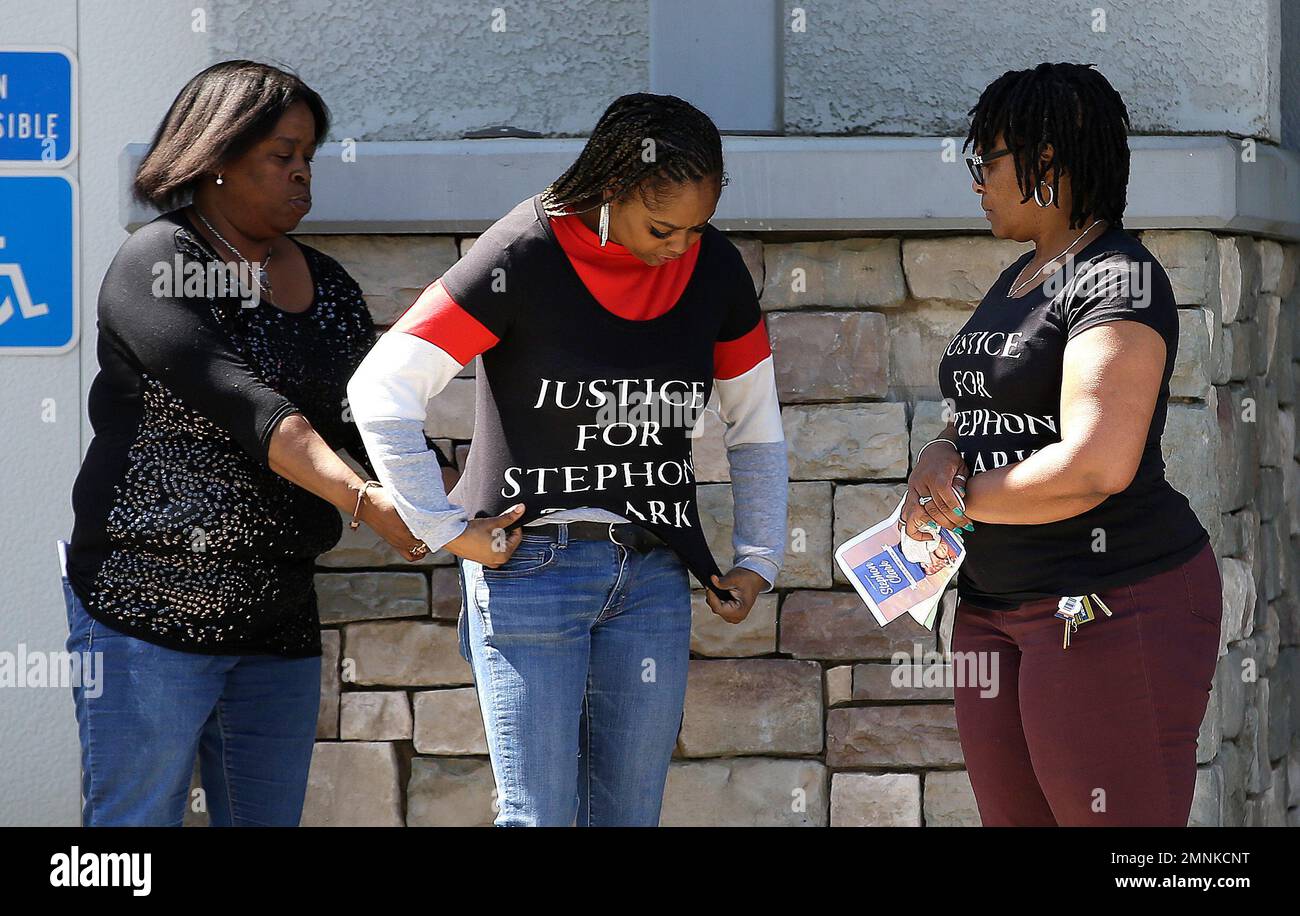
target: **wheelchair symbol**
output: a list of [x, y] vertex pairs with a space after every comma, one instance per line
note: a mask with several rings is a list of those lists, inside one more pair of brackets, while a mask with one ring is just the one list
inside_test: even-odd
[[[0, 263], [0, 278], [9, 278], [18, 301], [19, 310], [24, 320], [48, 314], [48, 305], [43, 303], [34, 303], [27, 287], [21, 264], [15, 263]], [[0, 303], [0, 325], [5, 324], [14, 314], [13, 303], [10, 296], [6, 295]], [[0, 251], [5, 248], [5, 238], [0, 235]]]

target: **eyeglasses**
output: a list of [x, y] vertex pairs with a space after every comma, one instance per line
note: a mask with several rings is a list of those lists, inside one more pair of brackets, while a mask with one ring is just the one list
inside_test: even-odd
[[988, 154], [965, 157], [966, 162], [974, 180], [978, 184], [983, 185], [985, 181], [983, 166], [992, 161], [1011, 152], [1007, 147]]

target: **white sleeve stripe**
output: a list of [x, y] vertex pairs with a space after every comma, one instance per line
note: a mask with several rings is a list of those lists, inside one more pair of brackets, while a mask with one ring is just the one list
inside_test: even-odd
[[361, 363], [348, 384], [349, 405], [359, 427], [364, 429], [365, 419], [382, 417], [418, 420], [422, 425], [426, 417], [428, 400], [444, 389], [464, 366], [440, 347], [411, 334], [389, 331], [382, 335]]
[[456, 360], [439, 347], [408, 333], [389, 331], [376, 342], [348, 383], [348, 402], [362, 440], [379, 480], [390, 494], [396, 510], [413, 534], [435, 551], [463, 531], [469, 521], [463, 509], [448, 502], [435, 452], [428, 448], [423, 431], [429, 399], [443, 389], [462, 367]]
[[784, 436], [776, 384], [773, 358], [769, 355], [741, 375], [725, 380], [715, 380], [714, 385], [719, 397], [719, 415], [725, 424], [724, 441], [727, 448], [746, 443], [783, 442]]

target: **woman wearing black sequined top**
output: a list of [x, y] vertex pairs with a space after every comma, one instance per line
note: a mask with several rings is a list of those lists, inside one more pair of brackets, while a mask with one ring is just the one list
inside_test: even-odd
[[181, 823], [196, 751], [213, 824], [297, 824], [301, 813], [319, 706], [321, 646], [313, 574], [316, 558], [336, 544], [343, 530], [340, 512], [353, 513], [411, 560], [423, 554], [381, 487], [367, 486], [334, 451], [343, 447], [370, 470], [345, 400], [347, 380], [373, 343], [374, 329], [359, 287], [336, 261], [287, 237], [310, 207], [311, 157], [327, 131], [328, 114], [320, 97], [292, 74], [250, 61], [229, 61], [200, 72], [176, 97], [136, 175], [135, 192], [161, 209], [192, 199], [140, 228], [125, 241], [104, 277], [98, 305], [98, 373], [89, 392], [89, 414], [95, 432], [73, 490], [75, 518], [65, 577], [71, 651], [94, 659], [99, 677], [74, 687], [83, 763], [83, 820], [86, 825], [160, 825]]

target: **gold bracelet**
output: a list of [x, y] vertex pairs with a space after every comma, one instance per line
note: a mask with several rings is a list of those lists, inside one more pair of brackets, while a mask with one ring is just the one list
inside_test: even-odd
[[367, 480], [362, 485], [358, 492], [357, 502], [354, 511], [352, 519], [349, 524], [349, 528], [353, 530], [359, 529], [360, 521], [360, 514], [361, 506], [366, 490], [371, 486], [382, 486], [381, 482], [374, 480]]

